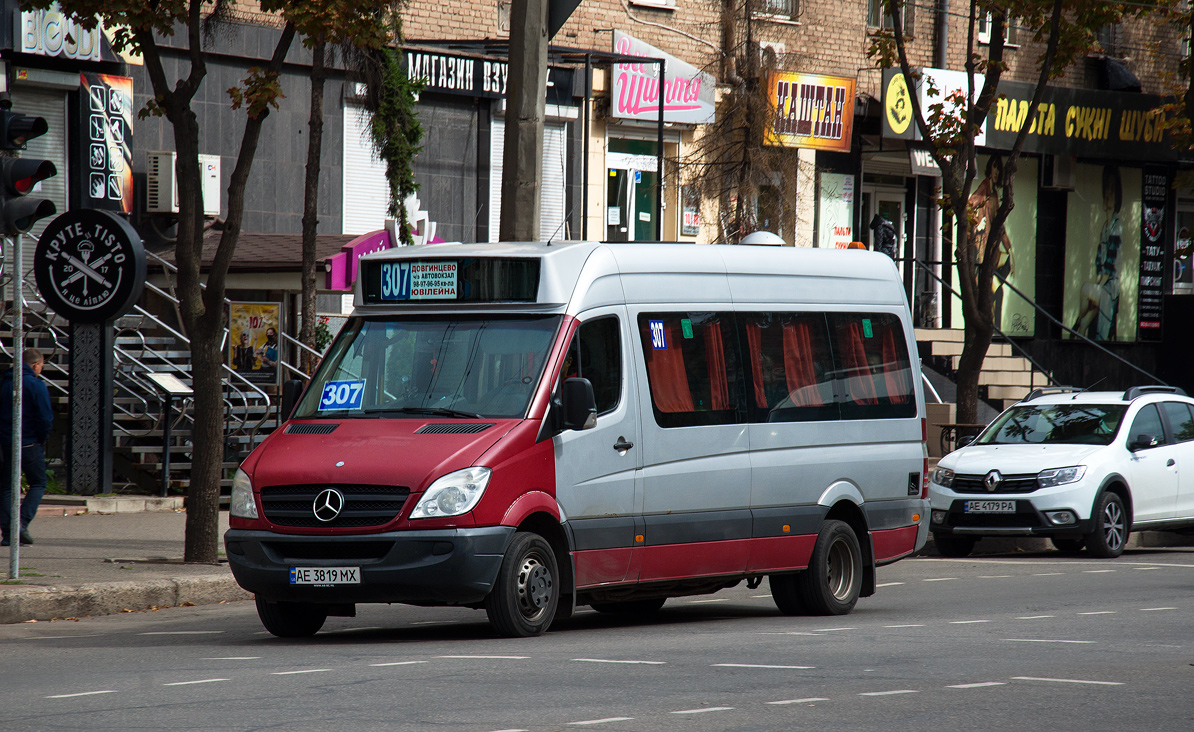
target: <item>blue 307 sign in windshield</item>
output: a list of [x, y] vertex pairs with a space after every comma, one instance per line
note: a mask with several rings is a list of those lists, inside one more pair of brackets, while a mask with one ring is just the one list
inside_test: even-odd
[[382, 301], [424, 300], [429, 299], [455, 299], [457, 295], [457, 262], [446, 262], [397, 261], [380, 263], [380, 293]]

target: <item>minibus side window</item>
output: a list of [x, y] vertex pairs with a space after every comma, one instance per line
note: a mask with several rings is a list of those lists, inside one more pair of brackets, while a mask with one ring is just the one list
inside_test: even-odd
[[780, 422], [834, 420], [840, 415], [833, 394], [833, 362], [824, 313], [749, 313], [739, 316], [745, 336], [749, 411], [752, 422]]
[[622, 380], [621, 335], [618, 318], [610, 316], [582, 323], [570, 342], [560, 374], [560, 383], [567, 378], [578, 377], [588, 379], [593, 386], [598, 415], [612, 412], [620, 403]]
[[738, 411], [742, 402], [742, 383], [736, 346], [737, 337], [734, 318], [730, 313], [647, 313], [639, 316], [640, 337], [646, 362], [653, 409], [657, 424], [664, 428], [716, 424], [730, 424], [739, 421]]
[[911, 417], [916, 415], [911, 368], [905, 336], [897, 315], [887, 313], [829, 313], [827, 317], [832, 340], [836, 369], [836, 395], [842, 419], [865, 419]]

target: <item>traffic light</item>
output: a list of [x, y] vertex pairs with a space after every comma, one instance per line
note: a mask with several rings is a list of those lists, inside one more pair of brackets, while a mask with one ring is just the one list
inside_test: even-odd
[[[57, 207], [51, 200], [28, 196], [40, 181], [55, 176], [57, 171], [52, 161], [11, 157], [0, 157], [0, 236], [8, 237], [28, 232], [38, 220], [55, 215]], [[45, 118], [17, 113], [6, 109], [0, 109], [0, 150], [18, 150], [25, 149], [27, 141], [45, 134], [49, 130]]]

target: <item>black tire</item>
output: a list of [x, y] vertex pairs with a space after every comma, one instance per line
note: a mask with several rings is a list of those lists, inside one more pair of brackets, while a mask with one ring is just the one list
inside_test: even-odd
[[805, 609], [799, 594], [797, 579], [800, 575], [796, 574], [771, 574], [768, 579], [772, 597], [778, 609], [786, 616], [805, 615]]
[[558, 574], [554, 552], [546, 540], [534, 533], [518, 532], [514, 537], [506, 551], [494, 586], [484, 602], [487, 615], [494, 630], [502, 637], [532, 637], [543, 634], [553, 621], [559, 599]]
[[607, 614], [636, 615], [650, 615], [659, 611], [665, 604], [666, 598], [649, 599], [615, 602], [591, 603], [590, 607], [597, 612]]
[[801, 603], [810, 615], [845, 615], [853, 609], [859, 597], [862, 583], [863, 567], [859, 542], [852, 528], [844, 522], [836, 520], [828, 520], [822, 526], [814, 546], [808, 569], [796, 575], [795, 579]]
[[1085, 537], [1079, 537], [1075, 538], [1067, 537], [1052, 537], [1051, 542], [1058, 551], [1069, 554], [1077, 554], [1082, 550], [1085, 544]]
[[319, 631], [326, 621], [327, 613], [316, 604], [288, 602], [270, 602], [257, 597], [256, 605], [260, 620], [268, 632], [278, 637], [287, 638], [310, 637]]
[[976, 543], [976, 539], [972, 537], [961, 537], [944, 535], [935, 533], [933, 537], [936, 548], [939, 554], [944, 557], [957, 558], [963, 558], [969, 556], [973, 550]]
[[1090, 556], [1100, 558], [1114, 558], [1120, 556], [1125, 548], [1130, 530], [1127, 514], [1121, 498], [1113, 492], [1104, 491], [1096, 500], [1092, 516], [1094, 531], [1085, 537], [1085, 544]]

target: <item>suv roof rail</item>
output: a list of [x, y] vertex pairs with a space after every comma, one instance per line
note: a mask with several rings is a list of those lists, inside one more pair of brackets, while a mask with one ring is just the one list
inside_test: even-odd
[[1155, 385], [1150, 385], [1146, 386], [1137, 386], [1131, 387], [1124, 392], [1123, 397], [1124, 401], [1131, 401], [1146, 394], [1153, 393], [1168, 393], [1180, 396], [1187, 396], [1186, 392], [1182, 389], [1178, 387]]
[[1051, 394], [1057, 394], [1070, 393], [1082, 391], [1082, 389], [1072, 386], [1048, 386], [1034, 389], [1020, 401], [1030, 401], [1039, 397]]

